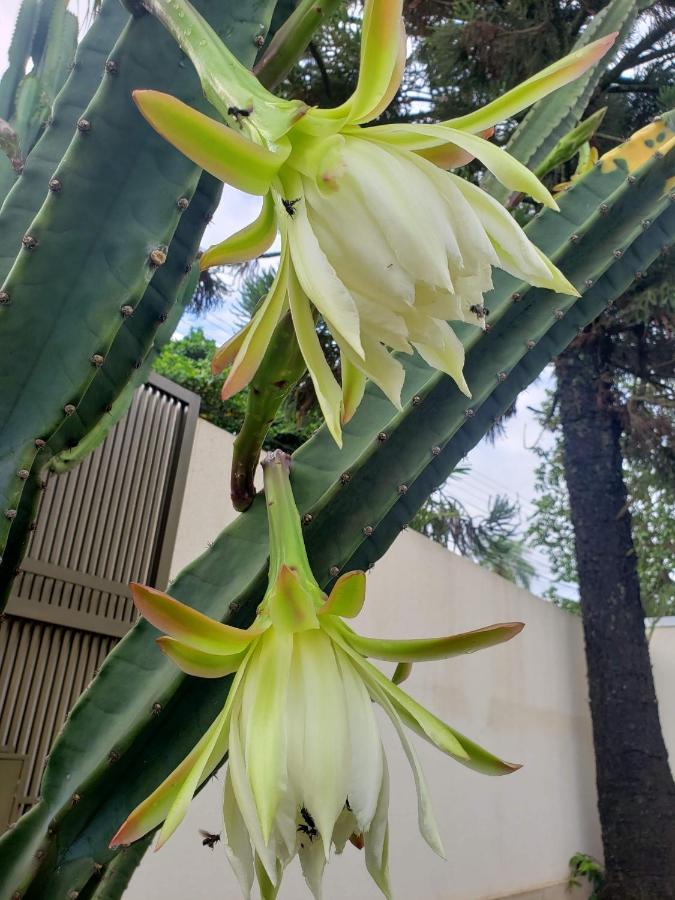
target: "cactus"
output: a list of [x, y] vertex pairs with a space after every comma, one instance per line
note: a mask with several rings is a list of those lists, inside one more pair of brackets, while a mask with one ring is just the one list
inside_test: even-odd
[[[324, 428], [294, 455], [294, 493], [305, 524], [307, 545], [313, 570], [322, 586], [327, 588], [342, 570], [366, 568], [379, 559], [423, 501], [519, 393], [572, 338], [616, 298], [666, 248], [675, 229], [675, 208], [672, 195], [675, 132], [670, 119], [654, 123], [605, 157], [561, 196], [561, 214], [544, 211], [528, 225], [528, 234], [562, 269], [583, 294], [581, 299], [547, 293], [499, 273], [489, 302], [491, 328], [485, 333], [466, 328], [461, 335], [467, 351], [466, 374], [474, 395], [469, 401], [448, 378], [431, 370], [417, 357], [407, 358], [403, 411], [397, 413], [377, 390], [369, 387], [357, 414], [345, 429], [343, 449], [339, 451]], [[229, 681], [199, 682], [183, 677], [153, 646], [154, 629], [141, 620], [106, 660], [97, 679], [77, 704], [50, 755], [39, 803], [0, 842], [0, 896], [48, 899], [91, 890], [95, 866], [104, 871], [116, 855], [107, 846], [116, 826], [180, 761], [221, 707]], [[227, 528], [208, 551], [185, 570], [172, 585], [173, 596], [210, 615], [242, 626], [250, 623], [264, 588], [267, 553], [264, 503], [257, 499], [248, 511]]]
[[[23, 245], [2, 286], [0, 316], [2, 407], [0, 413], [5, 427], [0, 442], [0, 547], [3, 551], [3, 583], [5, 595], [26, 537], [18, 534], [5, 549], [12, 526], [29, 518], [20, 509], [25, 483], [16, 472], [43, 468], [50, 455], [45, 448], [60, 429], [64, 435], [73, 428], [67, 418], [81, 419], [79, 405], [90, 401], [100, 358], [105, 359], [123, 340], [134, 310], [142, 305], [147, 285], [167, 259], [167, 249], [198, 181], [199, 170], [150, 131], [131, 103], [130, 91], [141, 83], [167, 87], [205, 109], [199, 81], [172, 40], [151, 16], [140, 16], [129, 23], [114, 48], [100, 86], [77, 122], [76, 133], [51, 178], [49, 194], [22, 239]], [[228, 31], [230, 46], [251, 62], [273, 5], [272, 0], [254, 0], [246, 6], [223, 10], [220, 1], [203, 0], [200, 9]], [[143, 335], [143, 358], [150, 347], [157, 325]], [[147, 68], [143, 49], [153, 47], [153, 70]], [[115, 394], [122, 392], [132, 372], [130, 368]], [[59, 278], [54, 280], [53, 271], [62, 260]], [[55, 369], [53, 359], [65, 361]], [[99, 419], [106, 413], [102, 402]]]
[[[0, 198], [4, 197], [22, 169], [25, 159], [49, 116], [55, 98], [65, 81], [75, 54], [78, 27], [76, 15], [66, 10], [66, 5], [58, 0], [24, 0], [18, 16], [15, 30], [9, 52], [9, 66], [0, 83], [0, 116], [14, 136], [8, 163], [0, 159]], [[26, 66], [31, 60], [34, 68], [26, 75]]]
[[[48, 446], [54, 454], [49, 463], [49, 471], [60, 474], [74, 467], [103, 441], [111, 427], [127, 412], [136, 389], [145, 382], [161, 349], [171, 338], [196, 289], [199, 273], [198, 266], [188, 266], [197, 249], [193, 243], [214, 211], [221, 193], [220, 184], [204, 173], [192, 198], [190, 213], [181, 221], [171, 245], [165, 266], [149, 286], [129, 328], [107, 356], [80, 407], [79, 420], [68, 419], [76, 428], [70, 435], [83, 434], [81, 439], [58, 432]], [[155, 333], [149, 350], [144, 347], [145, 335]], [[121, 371], [118, 379], [115, 369], [118, 365]], [[106, 409], [105, 416], [100, 416], [100, 408]]]
[[[48, 194], [48, 183], [70, 142], [78, 120], [100, 82], [108, 55], [128, 18], [128, 14], [117, 0], [105, 0], [93, 23], [77, 49], [72, 72], [53, 105], [50, 124], [30, 153], [23, 166], [21, 177], [17, 179], [7, 199], [0, 193], [0, 200], [4, 200], [0, 217], [0, 279], [4, 280], [14, 260], [22, 235], [26, 233], [31, 221]], [[0, 85], [5, 83], [11, 64]], [[15, 33], [19, 31], [19, 18]]]

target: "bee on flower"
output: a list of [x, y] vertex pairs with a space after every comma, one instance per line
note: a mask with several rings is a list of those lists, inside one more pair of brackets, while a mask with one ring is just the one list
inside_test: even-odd
[[[612, 34], [568, 55], [483, 108], [462, 117], [437, 124], [394, 124], [365, 127], [386, 109], [400, 86], [407, 55], [401, 0], [365, 0], [358, 85], [350, 98], [337, 108], [321, 109], [273, 96], [233, 56], [187, 0], [146, 0], [146, 5], [178, 39], [198, 71], [207, 98], [224, 119], [220, 123], [162, 92], [135, 90], [134, 99], [148, 122], [186, 156], [224, 182], [265, 199], [256, 221], [203, 253], [202, 268], [254, 259], [281, 237], [281, 256], [274, 283], [250, 322], [217, 352], [212, 363], [216, 373], [231, 367], [222, 391], [225, 399], [244, 388], [256, 373], [278, 321], [289, 312], [326, 424], [337, 443], [341, 445], [341, 427], [356, 411], [369, 378], [400, 408], [404, 369], [390, 351], [418, 352], [428, 364], [449, 375], [467, 396], [470, 390], [463, 377], [464, 348], [448, 321], [485, 323], [475, 312], [492, 286], [491, 269], [496, 266], [534, 285], [577, 296], [576, 288], [528, 238], [509, 213], [483, 190], [449, 171], [477, 158], [505, 186], [556, 209], [554, 197], [526, 167], [487, 140], [497, 122], [511, 116], [580, 75], [609, 49], [616, 37]], [[321, 316], [340, 349], [342, 379], [339, 385], [320, 348], [314, 321]]]
[[428, 639], [380, 640], [359, 635], [344, 621], [359, 614], [365, 599], [365, 573], [354, 570], [339, 577], [328, 597], [315, 581], [304, 547], [300, 519], [289, 483], [289, 458], [278, 450], [263, 463], [270, 538], [269, 584], [251, 627], [242, 630], [213, 620], [155, 589], [132, 585], [133, 599], [142, 616], [166, 634], [156, 639], [162, 651], [185, 673], [209, 679], [235, 675], [221, 712], [185, 760], [127, 819], [115, 835], [110, 846], [131, 843], [161, 825], [157, 847], [163, 846], [181, 822], [195, 792], [227, 757], [224, 791], [224, 846], [245, 897], [249, 898], [255, 878], [264, 899], [276, 897], [285, 867], [297, 855], [314, 898], [320, 898], [323, 872], [332, 850], [340, 854], [349, 840], [364, 851], [366, 868], [386, 898], [391, 896], [388, 868], [388, 810], [390, 786], [386, 759], [373, 707], [377, 703], [391, 720], [411, 767], [418, 794], [418, 820], [421, 833], [434, 852], [445, 856], [422, 770], [406, 729], [411, 729], [460, 763], [488, 775], [504, 775], [520, 767], [501, 760], [438, 719], [368, 661], [368, 657], [400, 663], [396, 673], [403, 678], [413, 663], [450, 657], [508, 641], [522, 629], [522, 623], [501, 624], [458, 635]]

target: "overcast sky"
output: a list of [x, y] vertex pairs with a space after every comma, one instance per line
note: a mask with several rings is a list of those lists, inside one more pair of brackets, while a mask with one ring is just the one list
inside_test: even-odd
[[[520, 396], [518, 403], [518, 414], [508, 423], [505, 436], [494, 447], [484, 442], [472, 451], [468, 460], [471, 468], [470, 475], [452, 482], [452, 494], [464, 503], [471, 514], [484, 514], [488, 506], [490, 496], [500, 493], [520, 502], [524, 520], [531, 512], [534, 495], [534, 473], [536, 458], [530, 448], [532, 444], [542, 439], [540, 429], [528, 407], [540, 407], [550, 377], [543, 377]], [[223, 200], [205, 236], [205, 246], [219, 240], [255, 217], [260, 206], [260, 200], [227, 188]], [[233, 320], [227, 308], [197, 321], [183, 321], [179, 329], [183, 333], [193, 324], [201, 325], [208, 335], [220, 340], [232, 334]], [[0, 0], [0, 72], [5, 69], [7, 53], [20, 0]], [[535, 587], [542, 591], [548, 584], [549, 566], [544, 555], [536, 550], [530, 550], [528, 555], [541, 577]], [[80, 15], [82, 21], [87, 8], [85, 0], [71, 0], [69, 8]]]

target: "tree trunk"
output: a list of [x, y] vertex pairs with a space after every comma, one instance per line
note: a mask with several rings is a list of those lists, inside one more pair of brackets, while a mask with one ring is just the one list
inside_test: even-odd
[[595, 752], [598, 801], [606, 868], [606, 884], [599, 896], [605, 900], [663, 900], [675, 897], [675, 787], [661, 730], [649, 654], [622, 466], [620, 421], [610, 402], [611, 386], [603, 375], [602, 340], [581, 341], [557, 360], [560, 413], [564, 437], [565, 471], [574, 529]]

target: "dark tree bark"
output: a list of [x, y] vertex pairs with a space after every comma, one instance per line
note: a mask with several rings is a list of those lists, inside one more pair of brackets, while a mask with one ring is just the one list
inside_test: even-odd
[[598, 801], [606, 868], [606, 884], [600, 895], [604, 900], [664, 900], [675, 897], [675, 787], [661, 730], [649, 654], [622, 467], [620, 418], [612, 404], [612, 386], [604, 366], [603, 339], [584, 335], [557, 362], [559, 406], [564, 438], [565, 470], [574, 529], [595, 752]]

